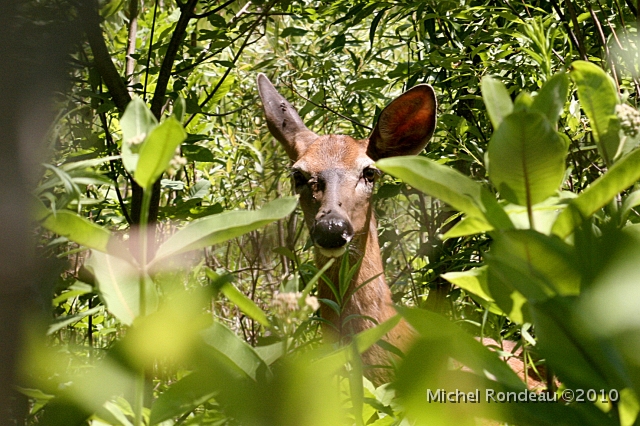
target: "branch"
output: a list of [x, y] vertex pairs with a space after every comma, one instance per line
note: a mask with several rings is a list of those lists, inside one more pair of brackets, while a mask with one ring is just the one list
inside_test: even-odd
[[[199, 105], [200, 109], [212, 99], [234, 66], [243, 51], [249, 43], [249, 40], [254, 31], [263, 19], [267, 16], [269, 11], [277, 2], [277, 0], [272, 0], [265, 8], [263, 12], [248, 30], [248, 34], [243, 43], [234, 57], [231, 62], [232, 62], [218, 82], [211, 93], [207, 96], [203, 102]], [[193, 113], [187, 120], [184, 125], [186, 127], [198, 113]]]
[[193, 17], [198, 18], [198, 19], [207, 17], [223, 9], [227, 6], [234, 2], [236, 0], [229, 0], [220, 6], [212, 10], [205, 12], [201, 14], [194, 14]]
[[181, 44], [184, 38], [189, 21], [194, 16], [193, 12], [198, 0], [188, 0], [181, 12], [180, 16], [167, 48], [167, 51], [162, 63], [158, 77], [156, 88], [151, 105], [151, 111], [159, 121], [162, 112], [162, 108], [165, 102], [165, 97], [167, 88], [174, 62]]
[[126, 86], [111, 59], [111, 55], [106, 46], [100, 25], [100, 17], [98, 13], [98, 8], [96, 0], [80, 2], [79, 12], [81, 16], [81, 20], [85, 25], [85, 30], [94, 58], [95, 67], [102, 78], [109, 91], [114, 103], [120, 112], [124, 111], [131, 98]]
[[311, 99], [307, 98], [301, 94], [291, 85], [286, 85], [291, 89], [293, 93], [315, 106], [326, 110], [354, 124], [369, 130], [373, 130], [373, 128], [367, 125], [361, 123], [354, 119], [342, 114], [326, 105], [326, 104], [322, 105], [315, 103]]
[[133, 77], [135, 62], [134, 58], [131, 55], [135, 53], [137, 33], [137, 23], [139, 8], [139, 0], [130, 0], [129, 9], [129, 16], [128, 37], [125, 61], [125, 76], [128, 82]]

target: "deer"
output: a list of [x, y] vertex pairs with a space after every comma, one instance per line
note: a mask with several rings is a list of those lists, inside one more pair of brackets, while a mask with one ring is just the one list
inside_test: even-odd
[[[320, 304], [320, 316], [330, 325], [323, 325], [323, 337], [331, 341], [342, 340], [390, 319], [396, 315], [392, 302], [392, 294], [386, 282], [378, 237], [377, 223], [372, 206], [373, 186], [382, 172], [375, 167], [375, 161], [388, 157], [419, 154], [426, 146], [436, 127], [437, 100], [433, 88], [427, 84], [416, 85], [395, 99], [383, 109], [368, 139], [356, 139], [347, 135], [318, 135], [307, 128], [296, 110], [276, 89], [266, 75], [260, 73], [257, 77], [257, 84], [269, 132], [280, 142], [292, 163], [291, 172], [296, 193], [298, 193], [305, 223], [315, 247], [316, 266], [321, 269], [330, 259], [347, 254], [351, 265], [360, 264], [346, 291], [350, 296], [339, 314], [327, 304]], [[393, 376], [392, 364], [394, 355], [379, 345], [374, 345], [361, 355], [366, 375], [376, 386], [390, 381]], [[383, 339], [403, 352], [408, 349], [414, 333], [409, 324], [402, 320]], [[320, 298], [336, 301], [333, 292], [325, 282], [319, 282], [317, 291]], [[334, 262], [325, 273], [334, 284], [339, 281], [340, 262]]]

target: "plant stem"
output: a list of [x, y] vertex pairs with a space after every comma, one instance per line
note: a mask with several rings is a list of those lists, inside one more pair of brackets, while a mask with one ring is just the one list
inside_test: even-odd
[[[139, 301], [139, 317], [144, 317], [146, 314], [146, 288], [148, 244], [148, 236], [147, 229], [152, 192], [152, 187], [143, 189], [142, 205], [138, 235], [140, 250]], [[135, 413], [134, 426], [143, 426], [144, 393], [145, 393], [145, 368], [141, 366], [136, 377], [135, 386], [134, 413]]]

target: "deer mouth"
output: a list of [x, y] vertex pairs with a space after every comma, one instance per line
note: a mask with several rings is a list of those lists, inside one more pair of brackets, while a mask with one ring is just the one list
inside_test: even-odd
[[339, 248], [329, 249], [316, 245], [316, 246], [321, 254], [326, 257], [333, 258], [337, 258], [341, 256], [346, 252], [347, 247], [346, 243], [345, 245]]

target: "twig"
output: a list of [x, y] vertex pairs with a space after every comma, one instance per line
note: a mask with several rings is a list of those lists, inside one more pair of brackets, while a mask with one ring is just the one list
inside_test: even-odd
[[85, 30], [94, 58], [94, 63], [114, 102], [119, 111], [123, 112], [131, 98], [126, 86], [113, 63], [105, 42], [100, 25], [100, 17], [98, 13], [98, 9], [97, 0], [80, 2], [79, 12], [85, 25]]
[[229, 0], [217, 8], [216, 8], [206, 12], [199, 14], [194, 14], [193, 17], [198, 19], [207, 17], [223, 9], [227, 6], [234, 2], [236, 0]]
[[167, 88], [174, 62], [183, 39], [190, 19], [194, 16], [193, 12], [198, 0], [188, 0], [181, 13], [168, 45], [165, 56], [161, 65], [151, 106], [151, 111], [157, 119], [160, 119], [163, 106], [165, 102], [165, 97]]
[[292, 91], [294, 93], [301, 98], [315, 106], [326, 110], [352, 123], [372, 131], [373, 128], [361, 123], [356, 120], [345, 115], [331, 108], [325, 104], [324, 105], [320, 105], [314, 102], [310, 99], [304, 96], [300, 93], [291, 85], [286, 84]]
[[[129, 9], [129, 15], [128, 36], [125, 61], [125, 77], [128, 83], [133, 76], [135, 61], [131, 55], [134, 54], [136, 45], [137, 31], [138, 5], [139, 0], [130, 0]], [[132, 93], [132, 88], [129, 86], [129, 92]]]
[[152, 23], [149, 42], [149, 46], [147, 54], [147, 58], [145, 72], [145, 80], [143, 88], [143, 99], [146, 101], [147, 88], [149, 72], [151, 56], [153, 48], [153, 41], [157, 14], [158, 0], [155, 0]]
[[552, 6], [560, 18], [567, 32], [567, 33], [573, 44], [579, 51], [582, 58], [586, 60], [586, 54], [587, 53], [583, 54], [583, 49], [575, 34], [566, 19], [556, 0], [551, 0]]
[[597, 16], [590, 3], [587, 1], [587, 6], [592, 17], [595, 25], [608, 61], [613, 75], [616, 86], [617, 91], [620, 92], [619, 82], [615, 64], [611, 56], [609, 48], [607, 44], [606, 36], [605, 36], [601, 25]]
[[581, 55], [582, 59], [587, 60], [588, 58], [586, 53], [586, 49], [584, 43], [584, 39], [578, 22], [576, 13], [573, 5], [572, 0], [566, 0], [566, 4], [572, 21], [575, 32], [579, 50]]
[[[269, 10], [276, 4], [277, 0], [272, 0], [266, 7], [263, 12], [254, 23], [253, 23], [248, 31], [248, 34], [243, 43], [233, 58], [230, 65], [219, 80], [211, 93], [207, 95], [204, 101], [199, 105], [200, 109], [210, 101], [219, 89], [231, 71], [243, 51], [249, 43], [249, 41], [253, 32], [264, 18], [268, 15]], [[185, 127], [194, 119], [198, 112], [191, 115], [184, 124]]]

